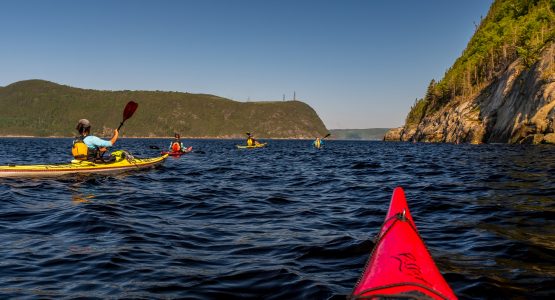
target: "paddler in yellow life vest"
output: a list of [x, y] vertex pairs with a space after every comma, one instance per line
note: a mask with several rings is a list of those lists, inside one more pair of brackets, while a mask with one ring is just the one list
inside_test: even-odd
[[320, 138], [318, 136], [314, 142], [314, 144], [313, 142], [315, 148], [319, 149], [324, 146], [324, 141]]
[[72, 152], [73, 155], [76, 160], [102, 160], [102, 156], [107, 150], [107, 148], [112, 147], [118, 139], [119, 134], [117, 129], [114, 130], [114, 134], [110, 141], [104, 140], [90, 134], [91, 128], [90, 122], [86, 119], [82, 119], [78, 121], [76, 128], [80, 136], [76, 137], [73, 143]]
[[259, 142], [254, 139], [254, 137], [250, 134], [252, 133], [247, 133], [247, 146], [255, 146], [260, 144]]
[[180, 152], [184, 151], [184, 147], [180, 139], [180, 135], [177, 133], [175, 133], [174, 138], [170, 146], [170, 151], [175, 152]]

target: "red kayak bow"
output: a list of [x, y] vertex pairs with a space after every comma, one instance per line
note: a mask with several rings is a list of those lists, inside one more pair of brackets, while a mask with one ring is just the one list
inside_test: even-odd
[[439, 271], [417, 230], [406, 201], [403, 189], [398, 186], [394, 191], [386, 218], [381, 230], [376, 239], [375, 246], [368, 261], [365, 269], [354, 289], [351, 298], [375, 299], [401, 298], [406, 299], [458, 299]]

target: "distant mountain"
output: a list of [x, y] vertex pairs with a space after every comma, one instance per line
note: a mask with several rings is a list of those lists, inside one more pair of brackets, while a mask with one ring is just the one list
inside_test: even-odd
[[370, 128], [368, 129], [330, 129], [329, 131], [331, 134], [330, 139], [347, 140], [383, 140], [384, 135], [390, 128]]
[[14, 83], [0, 89], [0, 135], [47, 136], [72, 136], [76, 135], [75, 126], [79, 119], [86, 118], [91, 121], [93, 134], [101, 136], [110, 136], [114, 128], [118, 126], [122, 118], [122, 112], [127, 102], [133, 100], [140, 106], [131, 119], [126, 122], [122, 130], [123, 135], [129, 137], [166, 137], [178, 132], [184, 137], [215, 138], [245, 138], [245, 132], [251, 132], [258, 138], [311, 138], [325, 135], [327, 131], [326, 127], [313, 109], [308, 105], [299, 101], [251, 102], [239, 102], [212, 95], [156, 91], [105, 91], [76, 88], [41, 80], [28, 80]]

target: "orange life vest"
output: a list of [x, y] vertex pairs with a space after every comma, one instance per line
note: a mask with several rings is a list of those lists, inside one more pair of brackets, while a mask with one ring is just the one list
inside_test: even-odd
[[173, 152], [177, 152], [181, 150], [181, 147], [179, 142], [175, 142], [171, 145], [173, 146], [171, 147]]

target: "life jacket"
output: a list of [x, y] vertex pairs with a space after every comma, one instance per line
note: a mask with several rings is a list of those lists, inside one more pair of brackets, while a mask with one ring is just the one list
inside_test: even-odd
[[181, 150], [181, 147], [179, 142], [178, 141], [174, 141], [172, 144], [171, 148], [173, 152], [177, 152]]
[[82, 161], [90, 159], [89, 158], [89, 150], [87, 145], [86, 145], [83, 140], [84, 138], [85, 137], [81, 136], [80, 137], [76, 137], [74, 141], [73, 140], [72, 153], [73, 157], [77, 160], [82, 160]]
[[84, 136], [79, 136], [74, 139], [72, 149], [72, 153], [73, 157], [77, 160], [86, 161], [103, 161], [102, 157], [101, 157], [99, 149], [95, 147], [94, 149], [89, 148], [84, 142]]
[[316, 141], [315, 139], [314, 145], [316, 148], [320, 148], [321, 146], [321, 140], [317, 139]]
[[247, 140], [247, 146], [254, 146], [255, 144], [255, 140], [253, 138], [249, 137]]

